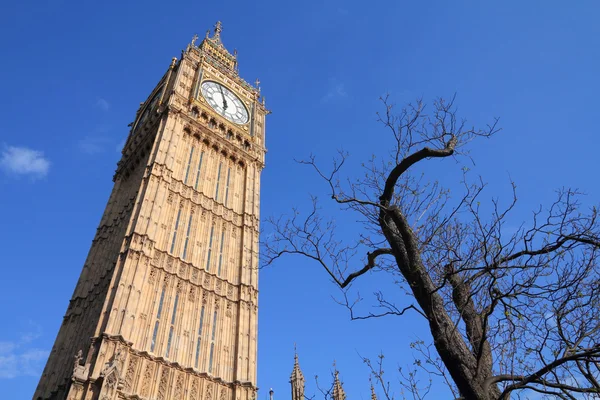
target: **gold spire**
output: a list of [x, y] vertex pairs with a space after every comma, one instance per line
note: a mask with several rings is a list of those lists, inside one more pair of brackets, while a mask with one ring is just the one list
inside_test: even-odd
[[210, 30], [206, 32], [206, 36], [199, 47], [200, 51], [204, 53], [207, 57], [207, 60], [218, 68], [224, 68], [231, 71], [237, 76], [237, 50], [233, 56], [225, 47], [221, 39], [222, 25], [221, 21], [217, 21], [214, 27], [214, 32], [211, 38], [210, 35]]

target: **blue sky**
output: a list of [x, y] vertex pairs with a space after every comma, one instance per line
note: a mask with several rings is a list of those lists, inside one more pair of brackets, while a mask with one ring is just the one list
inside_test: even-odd
[[[519, 225], [537, 205], [551, 201], [555, 189], [567, 185], [585, 191], [590, 205], [599, 199], [598, 172], [598, 94], [600, 90], [600, 4], [594, 1], [507, 1], [499, 2], [397, 1], [215, 2], [104, 1], [25, 0], [3, 4], [0, 14], [2, 97], [0, 111], [0, 248], [2, 252], [2, 278], [0, 282], [0, 315], [5, 323], [0, 328], [0, 394], [9, 399], [30, 399], [56, 334], [112, 186], [112, 174], [136, 110], [168, 66], [197, 32], [200, 36], [218, 20], [223, 20], [223, 41], [230, 50], [239, 49], [240, 74], [251, 83], [258, 77], [269, 108], [274, 112], [267, 121], [267, 166], [263, 174], [262, 217], [277, 216], [296, 206], [306, 209], [310, 192], [326, 199], [326, 189], [309, 170], [293, 162], [312, 153], [326, 163], [339, 147], [351, 153], [348, 175], [359, 173], [358, 166], [372, 154], [384, 156], [386, 131], [377, 124], [378, 98], [388, 92], [398, 105], [422, 96], [426, 100], [456, 94], [460, 114], [478, 126], [498, 115], [503, 132], [494, 139], [478, 141], [471, 146], [475, 172], [489, 182], [487, 197], [507, 198], [509, 176], [517, 183], [521, 202], [514, 223]], [[415, 316], [355, 322], [330, 297], [338, 294], [321, 269], [301, 259], [288, 258], [262, 271], [260, 284], [259, 369], [260, 400], [265, 399], [271, 386], [277, 399], [288, 399], [294, 342], [298, 345], [301, 366], [309, 381], [308, 394], [315, 392], [311, 376], [328, 376], [334, 358], [351, 399], [366, 399], [369, 395], [367, 370], [357, 355], [374, 356], [383, 349], [389, 363], [388, 370], [412, 363], [409, 341], [427, 337], [424, 326]], [[448, 161], [431, 163], [430, 176], [453, 188], [457, 183], [452, 172], [461, 165]], [[367, 295], [381, 285], [374, 274], [359, 289]]]

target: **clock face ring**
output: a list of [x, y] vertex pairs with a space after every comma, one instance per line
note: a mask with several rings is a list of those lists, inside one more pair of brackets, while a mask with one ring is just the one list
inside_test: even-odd
[[248, 122], [249, 118], [248, 112], [241, 99], [225, 86], [217, 82], [208, 80], [201, 83], [201, 93], [208, 103], [215, 111], [228, 120], [237, 124], [244, 124]]

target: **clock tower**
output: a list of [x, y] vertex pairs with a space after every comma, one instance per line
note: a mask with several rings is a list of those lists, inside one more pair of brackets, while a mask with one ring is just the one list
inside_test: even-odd
[[238, 74], [237, 52], [229, 53], [221, 41], [221, 24], [217, 23], [213, 35], [208, 33], [198, 46], [194, 37], [179, 60], [175, 59], [138, 111], [114, 176], [114, 187], [33, 399], [104, 400], [128, 399], [187, 400], [250, 400], [256, 397], [256, 386], [259, 211], [260, 174], [264, 164], [265, 117], [268, 113], [258, 87], [246, 83]]

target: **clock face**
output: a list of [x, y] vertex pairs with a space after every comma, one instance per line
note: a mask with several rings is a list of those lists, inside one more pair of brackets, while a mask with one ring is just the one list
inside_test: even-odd
[[248, 112], [242, 101], [230, 90], [226, 87], [214, 81], [204, 81], [201, 86], [201, 90], [202, 94], [212, 108], [221, 115], [230, 121], [239, 124], [244, 124], [248, 122]]

